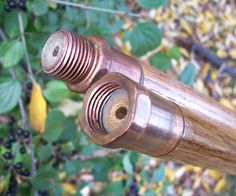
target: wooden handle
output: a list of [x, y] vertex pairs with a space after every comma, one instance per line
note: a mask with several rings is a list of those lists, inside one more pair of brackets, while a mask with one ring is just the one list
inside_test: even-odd
[[[214, 100], [204, 96], [154, 68], [131, 57], [109, 46], [105, 40], [97, 37], [82, 37], [68, 31], [62, 30], [55, 33], [49, 38], [44, 47], [41, 58], [41, 63], [44, 71], [48, 74], [56, 77], [65, 81], [70, 89], [76, 92], [80, 92], [85, 93], [95, 82], [100, 81], [107, 75], [114, 72], [119, 73], [131, 80], [134, 84], [140, 86], [148, 91], [151, 97], [157, 97], [150, 99], [154, 102], [160, 100], [173, 108], [178, 107], [182, 113], [183, 117], [183, 133], [175, 148], [171, 148], [171, 151], [167, 154], [163, 155], [163, 158], [204, 167], [214, 168], [232, 174], [236, 174], [236, 112], [222, 106]], [[88, 130], [90, 125], [95, 129], [105, 129], [95, 122], [94, 124], [86, 125], [83, 128]], [[132, 148], [131, 149], [154, 156], [146, 149], [140, 150]], [[96, 109], [96, 113], [90, 113], [87, 119], [99, 113]], [[109, 86], [103, 93], [107, 94], [111, 90]], [[125, 141], [130, 141], [130, 135], [126, 135]], [[113, 126], [105, 123], [108, 127], [110, 126], [109, 130], [113, 130]], [[98, 104], [106, 102], [106, 98]], [[172, 125], [172, 130], [177, 130]], [[87, 104], [86, 98], [83, 104]], [[122, 142], [118, 146], [122, 147]], [[145, 149], [145, 144], [141, 146]], [[114, 121], [116, 124], [120, 121]], [[158, 142], [157, 138], [153, 140]]]

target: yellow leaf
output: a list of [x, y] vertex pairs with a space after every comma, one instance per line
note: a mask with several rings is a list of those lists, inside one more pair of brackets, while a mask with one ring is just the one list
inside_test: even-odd
[[222, 98], [220, 99], [220, 103], [226, 107], [227, 107], [234, 110], [234, 106], [233, 105], [228, 99]]
[[166, 167], [165, 174], [166, 179], [170, 180], [168, 181], [173, 181], [175, 176], [174, 173], [176, 172], [174, 170], [168, 167]]
[[113, 178], [112, 181], [114, 182], [118, 182], [123, 180], [128, 179], [128, 175], [124, 175], [126, 174], [122, 175], [119, 175]]
[[146, 192], [146, 188], [143, 186], [142, 185], [139, 191], [140, 196], [141, 195], [145, 193]]
[[66, 177], [66, 172], [60, 172], [58, 175], [59, 179], [62, 180]]
[[34, 83], [33, 86], [31, 94], [31, 97], [29, 105], [29, 113], [30, 121], [32, 126], [37, 132], [42, 133], [43, 133], [45, 128], [45, 124], [47, 113], [46, 109], [47, 109], [46, 101], [45, 100], [42, 93], [41, 87], [36, 83]]
[[232, 104], [236, 107], [236, 98], [232, 100]]
[[218, 76], [217, 70], [213, 70], [211, 73], [211, 76], [213, 80], [215, 80], [219, 77]]
[[189, 23], [182, 19], [181, 18], [180, 23], [181, 27], [189, 34], [191, 35], [192, 33], [192, 28]]
[[234, 58], [235, 60], [236, 56], [236, 50], [232, 50], [234, 49], [230, 50], [230, 53], [229, 51], [231, 58]]
[[220, 172], [214, 170], [208, 169], [207, 172], [209, 176], [215, 180], [219, 180], [221, 177], [221, 176]]
[[202, 185], [204, 188], [208, 193], [212, 191], [211, 190], [209, 184], [206, 182], [202, 182]]
[[216, 193], [220, 193], [226, 185], [226, 181], [223, 177], [223, 179], [219, 180], [216, 185], [214, 189], [215, 194]]
[[4, 188], [4, 185], [2, 181], [0, 181], [0, 193], [2, 193]]
[[62, 183], [62, 187], [64, 192], [71, 195], [75, 195], [76, 194], [76, 190], [75, 186], [71, 185], [73, 184], [67, 183]]
[[56, 9], [57, 8], [57, 4], [52, 2], [49, 2], [48, 5], [48, 7], [52, 9]]
[[226, 57], [227, 56], [227, 52], [225, 50], [219, 49], [218, 49], [216, 53], [217, 55], [218, 56], [222, 58]]

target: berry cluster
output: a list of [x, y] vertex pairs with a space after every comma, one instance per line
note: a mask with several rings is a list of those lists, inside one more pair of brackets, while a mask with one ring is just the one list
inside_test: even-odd
[[26, 1], [24, 0], [8, 0], [6, 1], [5, 10], [9, 12], [13, 10], [14, 9], [19, 9], [23, 11], [26, 11]]
[[2, 140], [2, 144], [4, 149], [5, 149], [2, 155], [4, 157], [5, 161], [4, 170], [10, 173], [11, 173], [11, 175], [8, 189], [6, 195], [12, 195], [10, 196], [16, 195], [18, 184], [16, 178], [18, 177], [22, 178], [23, 177], [29, 177], [30, 173], [29, 169], [25, 168], [24, 163], [20, 161], [16, 162], [14, 155], [16, 150], [13, 149], [15, 149], [19, 150], [19, 153], [24, 154], [28, 151], [26, 147], [29, 141], [30, 136], [30, 132], [26, 130], [20, 129], [22, 128], [15, 129], [16, 119], [13, 117], [9, 117], [8, 126], [8, 131], [6, 140]]

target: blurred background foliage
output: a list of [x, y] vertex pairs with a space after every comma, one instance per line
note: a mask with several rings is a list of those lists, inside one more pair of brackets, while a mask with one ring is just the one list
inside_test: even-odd
[[235, 0], [195, 0], [191, 1], [177, 0], [134, 0], [75, 0], [71, 1], [49, 0], [0, 0], [0, 155], [0, 195], [7, 195], [144, 195], [148, 196], [157, 195], [235, 195], [236, 182], [235, 177], [225, 175], [216, 171], [164, 161], [124, 150], [108, 150], [95, 145], [80, 131], [78, 118], [80, 113], [83, 97], [68, 90], [63, 82], [50, 78], [43, 73], [40, 64], [40, 55], [43, 45], [50, 34], [59, 29], [67, 29], [83, 35], [97, 35], [107, 40], [110, 44], [128, 54], [135, 56], [199, 91], [217, 100], [222, 104], [232, 109], [236, 108], [236, 87], [235, 83], [236, 71], [236, 25]]

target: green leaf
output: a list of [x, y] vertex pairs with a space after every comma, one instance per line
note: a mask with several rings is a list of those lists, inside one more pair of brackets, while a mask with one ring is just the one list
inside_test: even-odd
[[80, 160], [67, 160], [64, 167], [65, 171], [70, 175], [75, 175], [79, 173], [81, 169], [81, 164]]
[[169, 0], [137, 0], [137, 2], [139, 5], [140, 6], [144, 8], [149, 9], [157, 8], [162, 6], [166, 6], [168, 1]]
[[[4, 29], [7, 35], [11, 38], [15, 37], [20, 35], [20, 31], [18, 23], [18, 19], [17, 12], [11, 12], [11, 14], [10, 12], [8, 16], [7, 14], [7, 19], [5, 19], [4, 24]], [[27, 26], [28, 22], [28, 18], [26, 14], [24, 13], [22, 13], [23, 28], [25, 29]]]
[[188, 64], [181, 73], [179, 77], [179, 80], [185, 84], [189, 86], [192, 86], [194, 81], [196, 72], [195, 73], [195, 68], [193, 64]]
[[164, 179], [165, 175], [165, 164], [163, 161], [160, 166], [156, 169], [154, 171], [153, 175], [153, 179], [155, 183], [159, 183], [160, 181]]
[[181, 56], [180, 48], [177, 46], [173, 46], [173, 47], [169, 49], [167, 53], [169, 57], [170, 55], [170, 57], [175, 59], [178, 60]]
[[49, 159], [51, 155], [52, 149], [52, 145], [50, 144], [46, 144], [48, 145], [43, 145], [39, 146], [38, 150], [37, 151], [37, 155], [40, 161], [43, 161]]
[[36, 16], [39, 16], [45, 14], [48, 10], [48, 2], [44, 0], [35, 0], [32, 2], [27, 2], [27, 6], [29, 10], [33, 12]]
[[3, 58], [3, 63], [4, 67], [8, 68], [13, 66], [17, 64], [24, 56], [24, 50], [23, 45], [20, 41], [16, 40], [12, 42], [9, 43], [11, 44], [7, 46], [8, 48], [9, 49], [5, 52], [5, 56]]
[[9, 111], [14, 108], [17, 104], [19, 100], [21, 93], [21, 85], [19, 81], [12, 79], [0, 79], [0, 114], [5, 113]]
[[45, 166], [41, 166], [37, 172], [37, 176], [39, 177], [52, 179], [53, 178], [57, 175], [57, 172], [52, 166], [48, 165], [43, 165]]
[[127, 153], [124, 157], [122, 162], [124, 170], [129, 174], [132, 175], [133, 173], [133, 166], [130, 159], [130, 153]]
[[4, 161], [2, 157], [0, 155], [0, 173], [2, 174], [3, 173], [4, 165]]
[[82, 35], [89, 36], [96, 36], [105, 37], [104, 35], [104, 31], [100, 28], [97, 26], [89, 26], [88, 28], [84, 28], [81, 32]]
[[11, 41], [7, 40], [9, 41], [5, 41], [1, 43], [0, 44], [0, 60], [3, 65], [4, 62], [4, 57], [7, 51], [15, 44], [15, 40], [9, 40]]
[[60, 141], [58, 142], [66, 142], [71, 141], [76, 137], [77, 129], [77, 125], [75, 123], [75, 119], [73, 118], [67, 118], [64, 124], [64, 130], [68, 130], [69, 131], [65, 131], [63, 132], [58, 140]]
[[155, 54], [149, 59], [151, 64], [152, 65], [157, 68], [161, 70], [162, 71], [166, 71], [170, 68], [171, 64], [171, 60], [169, 56], [167, 54], [160, 52], [159, 52]]
[[44, 91], [44, 94], [47, 100], [52, 103], [57, 103], [61, 102], [63, 98], [67, 97], [69, 95], [69, 91], [67, 87], [64, 82], [58, 80], [54, 80], [47, 83], [46, 88]]
[[50, 166], [51, 165], [47, 165], [45, 166], [41, 166], [37, 172], [36, 176], [34, 177], [32, 181], [33, 185], [34, 188], [38, 190], [46, 190], [50, 188], [52, 186], [51, 179], [55, 179], [55, 178], [57, 175], [57, 171]]
[[132, 49], [132, 51], [135, 55], [140, 56], [146, 54], [147, 52], [156, 48], [160, 45], [162, 37], [162, 32], [157, 26], [152, 23], [138, 23], [134, 28], [129, 36]]
[[51, 142], [57, 141], [57, 140], [61, 135], [63, 131], [63, 129], [65, 118], [62, 112], [61, 112], [54, 110], [52, 112], [51, 110], [48, 114], [46, 122], [46, 127], [45, 131], [43, 135], [43, 137], [46, 141]]

